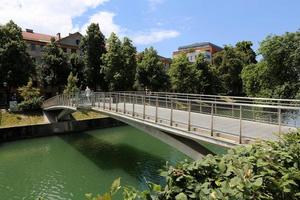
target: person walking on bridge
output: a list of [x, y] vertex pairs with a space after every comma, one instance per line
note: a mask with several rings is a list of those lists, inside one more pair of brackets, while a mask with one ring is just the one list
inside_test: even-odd
[[85, 91], [85, 96], [87, 97], [88, 103], [91, 103], [90, 97], [91, 95], [91, 91], [89, 87], [87, 85]]

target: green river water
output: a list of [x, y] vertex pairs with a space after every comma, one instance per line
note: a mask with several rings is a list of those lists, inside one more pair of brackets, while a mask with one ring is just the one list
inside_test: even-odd
[[[84, 194], [89, 193], [97, 194], [108, 191], [113, 180], [120, 176], [122, 185], [130, 185], [140, 189], [145, 189], [145, 180], [151, 181], [157, 183], [163, 183], [164, 179], [159, 176], [159, 169], [163, 168], [167, 161], [173, 165], [180, 161], [188, 158], [184, 154], [139, 130], [133, 128], [129, 126], [103, 129], [68, 135], [30, 139], [0, 144], [0, 200], [33, 200], [43, 196], [44, 199], [63, 200], [80, 200], [85, 199]], [[118, 194], [115, 199], [121, 199], [121, 194]]]

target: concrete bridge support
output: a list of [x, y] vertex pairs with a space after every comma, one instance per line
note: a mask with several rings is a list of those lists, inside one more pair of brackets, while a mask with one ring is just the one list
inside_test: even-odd
[[208, 154], [214, 154], [203, 146], [199, 143], [191, 139], [168, 133], [160, 130], [154, 127], [143, 124], [135, 121], [127, 120], [125, 118], [116, 116], [117, 115], [112, 115], [114, 116], [109, 116], [119, 121], [121, 121], [131, 126], [143, 131], [156, 138], [169, 145], [173, 147], [195, 160], [198, 160]]

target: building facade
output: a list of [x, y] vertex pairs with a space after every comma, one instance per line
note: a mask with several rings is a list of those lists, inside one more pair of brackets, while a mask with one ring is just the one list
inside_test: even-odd
[[55, 43], [61, 48], [62, 48], [64, 52], [71, 53], [80, 53], [79, 46], [80, 42], [82, 38], [82, 35], [78, 32], [71, 34], [71, 32], [68, 36], [61, 38], [61, 33], [57, 33], [55, 36], [46, 34], [36, 33], [31, 29], [25, 29], [27, 30], [22, 32], [23, 39], [26, 43], [28, 52], [31, 56], [37, 63], [41, 62], [42, 53], [45, 46], [51, 42], [51, 38], [55, 38]]
[[212, 63], [212, 58], [215, 53], [222, 50], [222, 48], [212, 43], [208, 42], [204, 42], [200, 43], [196, 43], [179, 47], [177, 51], [173, 52], [173, 58], [183, 53], [187, 56], [189, 61], [191, 62], [195, 62], [196, 60], [197, 55], [202, 54], [203, 54], [206, 59], [210, 62]]
[[168, 71], [170, 67], [172, 60], [171, 58], [167, 58], [162, 56], [159, 56], [160, 61], [162, 62], [166, 71]]

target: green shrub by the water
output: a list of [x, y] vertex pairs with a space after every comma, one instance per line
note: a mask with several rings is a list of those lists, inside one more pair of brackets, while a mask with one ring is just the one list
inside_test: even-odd
[[206, 199], [231, 200], [251, 199], [260, 200], [265, 199], [288, 200], [293, 200], [300, 199], [300, 131], [294, 133], [290, 133], [280, 137], [278, 141], [274, 142], [267, 141], [239, 147], [229, 150], [227, 154], [214, 156], [209, 155], [200, 160], [192, 162], [185, 161], [174, 167], [171, 166], [161, 174], [166, 177], [166, 186], [162, 187], [154, 184], [149, 184], [149, 190], [140, 192], [132, 188], [124, 188], [124, 199], [129, 200], [137, 199], [158, 200], [185, 200], [189, 199], [194, 200]]

